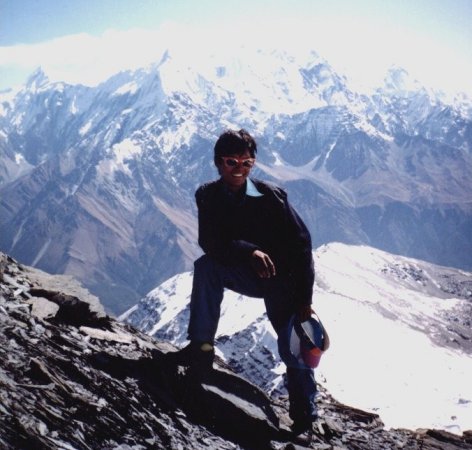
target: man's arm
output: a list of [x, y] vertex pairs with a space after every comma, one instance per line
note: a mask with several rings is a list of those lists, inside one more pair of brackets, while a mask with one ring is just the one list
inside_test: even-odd
[[284, 199], [286, 218], [286, 224], [287, 246], [288, 258], [291, 263], [290, 272], [294, 293], [294, 297], [295, 301], [300, 308], [303, 316], [306, 316], [312, 301], [313, 287], [315, 276], [314, 263], [312, 253], [312, 243], [310, 234], [302, 219], [288, 201], [285, 194]]

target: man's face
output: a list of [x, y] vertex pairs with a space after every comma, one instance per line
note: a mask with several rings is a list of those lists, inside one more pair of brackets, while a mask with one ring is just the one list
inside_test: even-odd
[[236, 154], [223, 157], [218, 161], [217, 167], [222, 180], [228, 187], [231, 191], [237, 191], [243, 187], [254, 163], [255, 159], [251, 157], [251, 153], [247, 150], [242, 154]]

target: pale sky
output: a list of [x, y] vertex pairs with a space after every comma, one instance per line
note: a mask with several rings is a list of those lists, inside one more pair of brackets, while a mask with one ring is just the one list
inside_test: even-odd
[[194, 49], [226, 48], [233, 52], [237, 45], [261, 46], [274, 44], [298, 49], [307, 46], [316, 51], [337, 69], [368, 84], [380, 79], [389, 66], [395, 64], [403, 67], [422, 82], [444, 90], [460, 90], [472, 94], [472, 0], [235, 0], [0, 0], [0, 90], [22, 83], [40, 65], [51, 79], [93, 85], [123, 69], [143, 66], [156, 59], [168, 42], [178, 41], [181, 48]]

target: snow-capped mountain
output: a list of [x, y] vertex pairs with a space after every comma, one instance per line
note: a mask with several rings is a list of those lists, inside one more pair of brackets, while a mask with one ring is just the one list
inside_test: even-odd
[[333, 241], [374, 246], [385, 250], [459, 268], [472, 269], [471, 147], [472, 139], [472, 104], [466, 95], [452, 102], [412, 81], [402, 68], [392, 68], [383, 85], [371, 94], [355, 92], [349, 82], [316, 53], [296, 57], [285, 52], [245, 48], [243, 53], [194, 58], [167, 50], [155, 64], [135, 71], [120, 72], [95, 88], [49, 81], [46, 74], [39, 69], [19, 91], [0, 94], [0, 248], [23, 262], [51, 272], [73, 274], [101, 299], [109, 311], [120, 314], [160, 282], [189, 269], [198, 253], [194, 191], [198, 185], [217, 176], [211, 157], [216, 138], [226, 127], [246, 128], [255, 135], [259, 148], [258, 164], [253, 175], [280, 183], [312, 232], [314, 247]]
[[[333, 243], [321, 247], [314, 253], [317, 276], [313, 305], [330, 334], [331, 346], [322, 358], [316, 373], [318, 381], [339, 401], [366, 410], [376, 412], [387, 426], [413, 429], [427, 427], [441, 428], [458, 433], [472, 427], [472, 391], [470, 380], [472, 369], [472, 273], [435, 265], [418, 260], [390, 254], [370, 247]], [[244, 297], [228, 290], [225, 295], [217, 337], [217, 352], [237, 371], [266, 390], [282, 390], [282, 374], [284, 370], [278, 358], [274, 333], [266, 317], [262, 300]], [[185, 344], [192, 273], [186, 272], [175, 276], [153, 290], [131, 309], [122, 315], [120, 319], [159, 339], [169, 340], [178, 345]]]

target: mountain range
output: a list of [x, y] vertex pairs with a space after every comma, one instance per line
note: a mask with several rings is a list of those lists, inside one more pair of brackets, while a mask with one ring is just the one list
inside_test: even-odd
[[175, 275], [189, 270], [198, 255], [196, 213], [193, 195], [198, 185], [217, 176], [213, 163], [213, 147], [218, 135], [226, 128], [247, 128], [256, 138], [259, 150], [254, 176], [282, 185], [312, 233], [314, 249], [333, 241], [364, 245], [442, 265], [470, 270], [472, 266], [472, 180], [472, 125], [472, 101], [464, 94], [451, 99], [414, 81], [403, 68], [391, 67], [383, 85], [367, 93], [354, 90], [347, 79], [314, 51], [302, 56], [279, 51], [246, 48], [239, 55], [208, 55], [195, 64], [181, 54], [165, 51], [156, 63], [138, 70], [121, 72], [95, 87], [53, 82], [39, 68], [20, 89], [0, 93], [0, 248], [22, 262], [51, 272], [73, 275], [102, 300], [107, 311], [120, 315], [156, 286]]

